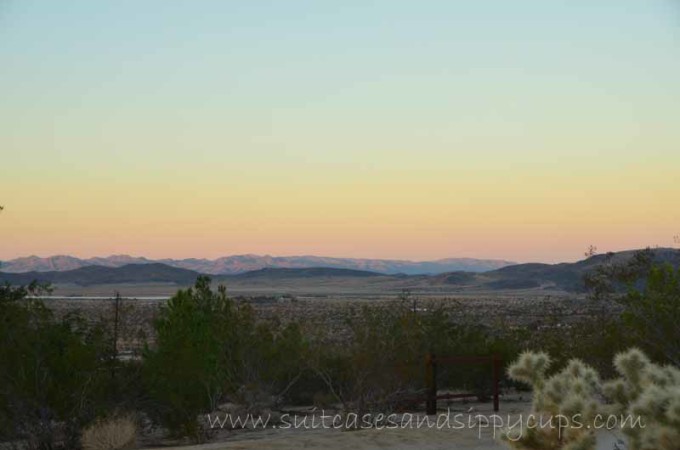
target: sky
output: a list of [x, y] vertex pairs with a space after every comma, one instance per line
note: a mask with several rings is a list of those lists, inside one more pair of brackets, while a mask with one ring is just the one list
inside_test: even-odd
[[470, 257], [549, 262], [578, 260], [591, 243], [601, 251], [673, 245], [680, 225], [680, 2], [671, 0], [620, 0], [406, 1], [390, 0], [296, 1], [68, 1], [0, 0], [0, 206], [0, 260], [30, 255], [69, 254], [82, 257], [127, 254], [159, 258], [216, 257], [242, 253], [412, 259]]

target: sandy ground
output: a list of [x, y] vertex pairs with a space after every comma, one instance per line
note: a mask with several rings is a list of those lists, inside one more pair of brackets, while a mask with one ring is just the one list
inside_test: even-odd
[[[163, 447], [164, 450], [172, 449], [177, 450], [261, 450], [307, 449], [342, 450], [359, 450], [392, 449], [415, 450], [462, 449], [477, 450], [494, 450], [508, 448], [498, 441], [499, 430], [494, 433], [493, 428], [478, 428], [479, 420], [474, 417], [480, 415], [491, 416], [493, 412], [490, 405], [470, 406], [451, 408], [448, 414], [450, 426], [436, 427], [437, 416], [430, 416], [432, 426], [419, 428], [414, 425], [395, 429], [364, 429], [356, 431], [345, 431], [337, 429], [271, 429], [234, 433], [224, 441], [201, 445], [176, 447]], [[510, 417], [515, 417], [528, 409], [528, 402], [505, 404], [498, 414], [506, 420]], [[458, 419], [467, 425], [462, 429], [454, 429], [454, 416], [458, 414]], [[439, 419], [444, 425], [444, 418], [447, 413], [445, 409], [439, 411]], [[423, 415], [413, 414], [415, 424], [417, 416], [422, 419]], [[472, 423], [472, 428], [467, 427]]]
[[[236, 431], [221, 435], [220, 441], [202, 445], [171, 447], [165, 446], [156, 450], [260, 450], [317, 449], [328, 450], [372, 450], [385, 449], [408, 450], [494, 450], [509, 449], [500, 439], [500, 430], [490, 427], [480, 427], [479, 415], [491, 418], [494, 413], [490, 404], [475, 403], [465, 405], [459, 404], [441, 405], [438, 416], [430, 416], [432, 427], [410, 427], [390, 429], [364, 429], [356, 431], [345, 431], [337, 429], [284, 429], [270, 428], [263, 430]], [[497, 414], [506, 424], [514, 422], [523, 415], [530, 412], [530, 402], [527, 399], [501, 403], [501, 410]], [[620, 434], [604, 431], [598, 434], [597, 450], [611, 450], [617, 448], [623, 448]], [[448, 415], [452, 427], [436, 427], [437, 417], [441, 420]], [[462, 429], [454, 423], [454, 417], [467, 425]], [[423, 414], [414, 414], [413, 417], [424, 418]]]
[[240, 449], [276, 450], [293, 449], [360, 450], [389, 449], [417, 450], [466, 449], [487, 450], [507, 448], [497, 442], [486, 432], [480, 439], [474, 431], [431, 430], [399, 429], [397, 430], [366, 430], [350, 432], [345, 432], [334, 430], [295, 432], [266, 437], [187, 447], [173, 447], [177, 450]]

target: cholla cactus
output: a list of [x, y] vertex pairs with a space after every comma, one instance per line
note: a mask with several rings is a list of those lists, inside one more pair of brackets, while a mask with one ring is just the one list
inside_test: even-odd
[[[550, 377], [547, 376], [547, 370], [550, 364], [550, 358], [544, 353], [524, 352], [515, 364], [509, 367], [510, 378], [530, 384], [534, 391], [533, 413], [536, 417], [529, 422], [521, 437], [506, 435], [506, 440], [512, 447], [520, 449], [551, 449], [586, 450], [594, 448], [595, 438], [592, 428], [588, 428], [587, 424], [593, 421], [596, 414], [602, 409], [597, 395], [601, 390], [601, 385], [597, 371], [579, 360], [573, 360], [561, 371]], [[542, 422], [546, 426], [539, 426]]]
[[680, 448], [680, 370], [671, 366], [661, 366], [651, 363], [643, 353], [635, 348], [616, 356], [614, 365], [621, 377], [604, 385], [604, 394], [613, 401], [614, 410], [635, 417], [639, 417], [644, 427], [638, 426], [634, 427], [626, 426], [622, 430], [628, 438], [628, 447], [632, 450], [676, 450]]
[[542, 386], [542, 382], [551, 363], [550, 357], [544, 352], [536, 353], [527, 351], [522, 353], [514, 364], [508, 368], [508, 372], [511, 377], [519, 381], [524, 382], [533, 386]]
[[[630, 450], [680, 450], [680, 370], [674, 367], [654, 365], [640, 350], [632, 349], [616, 356], [614, 365], [621, 378], [602, 383], [596, 370], [579, 360], [573, 360], [561, 371], [549, 377], [546, 375], [551, 359], [544, 353], [524, 352], [508, 371], [510, 378], [530, 384], [534, 390], [533, 413], [536, 417], [535, 422], [543, 418], [550, 426], [536, 427], [536, 423], [519, 435], [505, 434], [505, 441], [514, 449], [541, 449], [592, 450], [596, 448], [596, 421], [614, 414], [628, 440], [626, 448]], [[550, 418], [559, 418], [551, 422]]]

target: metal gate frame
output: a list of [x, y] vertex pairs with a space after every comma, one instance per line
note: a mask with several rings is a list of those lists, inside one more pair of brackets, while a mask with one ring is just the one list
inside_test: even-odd
[[453, 365], [464, 364], [478, 364], [491, 363], [492, 367], [493, 387], [493, 403], [495, 412], [499, 412], [499, 396], [500, 392], [499, 385], [502, 360], [497, 353], [490, 356], [450, 356], [438, 357], [429, 352], [425, 357], [425, 367], [427, 396], [426, 399], [426, 414], [431, 415], [436, 414], [438, 399], [464, 398], [476, 395], [470, 393], [456, 394], [447, 394], [437, 395], [437, 368], [439, 364]]

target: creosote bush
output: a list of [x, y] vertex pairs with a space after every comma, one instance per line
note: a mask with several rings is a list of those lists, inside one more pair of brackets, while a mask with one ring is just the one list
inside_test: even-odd
[[[348, 338], [341, 342], [323, 342], [311, 352], [310, 364], [313, 370], [326, 384], [327, 390], [344, 409], [359, 412], [397, 410], [413, 404], [424, 395], [425, 384], [424, 361], [427, 352], [442, 356], [455, 355], [490, 355], [497, 352], [506, 361], [516, 355], [516, 345], [513, 340], [493, 335], [488, 328], [466, 321], [462, 314], [455, 315], [451, 310], [432, 304], [419, 310], [410, 302], [403, 301], [381, 306], [367, 306], [349, 311], [346, 320], [350, 332]], [[486, 367], [467, 366], [463, 368], [442, 366], [438, 372], [438, 384], [443, 388], [460, 388], [477, 393], [481, 398], [491, 393], [492, 384], [490, 365]]]
[[108, 393], [110, 379], [108, 373], [100, 370], [108, 352], [105, 330], [98, 326], [91, 326], [75, 313], [57, 320], [42, 302], [29, 296], [44, 293], [44, 287], [34, 284], [27, 287], [0, 286], [0, 440], [27, 439], [29, 448], [75, 448], [78, 444], [80, 429], [95, 418], [103, 405], [110, 403]]

